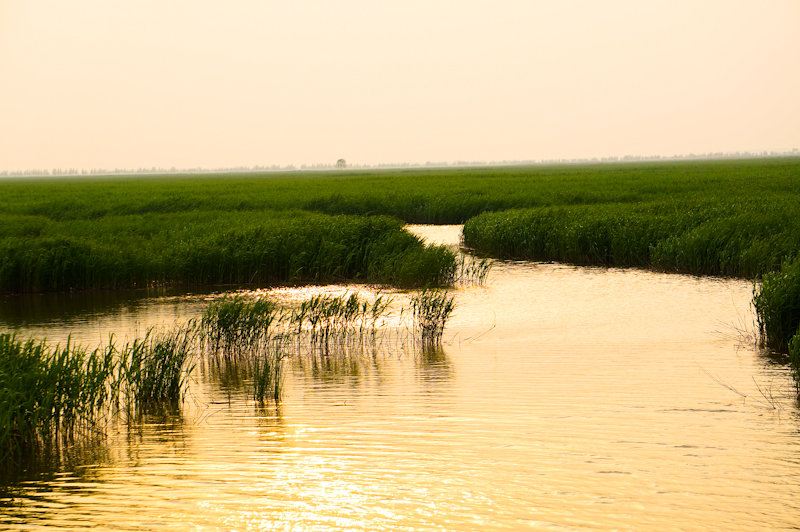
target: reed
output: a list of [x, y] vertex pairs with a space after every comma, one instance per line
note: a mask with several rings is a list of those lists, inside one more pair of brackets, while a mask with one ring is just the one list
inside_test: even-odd
[[[0, 229], [0, 292], [51, 292], [97, 288], [114, 289], [167, 285], [191, 286], [229, 284], [268, 286], [286, 283], [326, 283], [346, 281], [379, 283], [400, 286], [446, 285], [451, 283], [456, 260], [453, 252], [442, 247], [426, 246], [416, 237], [404, 230], [402, 222], [385, 217], [331, 216], [298, 211], [279, 212], [191, 212], [138, 215], [110, 215], [99, 219], [48, 221], [41, 232], [31, 234], [20, 229], [4, 237]], [[9, 223], [26, 226], [28, 216], [8, 217]]]
[[785, 259], [800, 251], [800, 227], [784, 222], [795, 213], [796, 207], [787, 203], [787, 197], [768, 206], [756, 200], [703, 202], [684, 200], [546, 207], [483, 214], [468, 221], [464, 227], [464, 244], [479, 252], [502, 258], [553, 261], [590, 265], [643, 267], [658, 270], [707, 275], [719, 275], [752, 278], [777, 269]]
[[212, 352], [226, 356], [238, 356], [249, 350], [257, 350], [260, 344], [267, 342], [278, 332], [278, 328], [283, 319], [283, 312], [276, 303], [265, 298], [250, 300], [239, 295], [231, 298], [225, 297], [208, 305], [200, 320], [199, 327], [201, 338], [206, 348]]
[[381, 320], [386, 316], [392, 300], [380, 294], [371, 302], [354, 294], [347, 296], [316, 295], [304, 301], [288, 315], [290, 330], [295, 331], [299, 339], [307, 338], [311, 347], [317, 347], [328, 351], [332, 344], [345, 345], [362, 344], [370, 339], [374, 339]]
[[[452, 251], [426, 247], [402, 230], [402, 223], [460, 223], [484, 213], [521, 209], [574, 209], [574, 220], [562, 212], [553, 218], [552, 243], [540, 250], [519, 238], [493, 244], [490, 237], [473, 246], [493, 255], [618, 265], [635, 265], [705, 274], [746, 276], [777, 269], [783, 260], [798, 251], [796, 233], [786, 221], [800, 217], [797, 186], [800, 158], [762, 160], [442, 169], [358, 172], [343, 174], [301, 174], [237, 175], [0, 181], [0, 292], [62, 291], [71, 289], [140, 287], [152, 284], [211, 284], [362, 281], [409, 287], [447, 286], [453, 267]], [[559, 224], [569, 220], [569, 232]]]
[[120, 367], [120, 380], [123, 384], [128, 407], [132, 410], [146, 410], [167, 404], [178, 405], [183, 398], [188, 382], [188, 377], [194, 366], [193, 357], [194, 330], [188, 326], [169, 331], [159, 331], [153, 328], [149, 329], [144, 336], [124, 346], [119, 353]]
[[115, 398], [116, 390], [112, 383], [116, 365], [112, 346], [91, 351], [71, 344], [51, 347], [44, 342], [31, 339], [23, 341], [14, 334], [0, 334], [0, 448], [0, 464], [13, 465], [27, 456], [73, 441], [78, 437], [93, 432]]
[[795, 386], [795, 390], [798, 400], [800, 400], [800, 328], [799, 328], [790, 341], [788, 351], [791, 371]]
[[411, 300], [412, 310], [415, 323], [415, 328], [419, 334], [419, 338], [423, 346], [428, 346], [440, 344], [445, 326], [454, 308], [454, 297], [446, 291], [424, 289], [413, 296]]
[[460, 253], [456, 263], [457, 267], [456, 280], [456, 284], [463, 286], [483, 286], [490, 271], [493, 265], [492, 261], [487, 258], [479, 258], [466, 253]]
[[277, 347], [274, 351], [257, 354], [253, 360], [253, 400], [260, 404], [264, 404], [271, 397], [277, 405], [280, 401], [282, 393], [283, 371], [283, 361], [288, 355]]
[[754, 286], [753, 306], [756, 312], [761, 344], [766, 347], [785, 352], [792, 338], [800, 325], [800, 258], [793, 261], [786, 261], [779, 271], [768, 273], [763, 276], [760, 284]]

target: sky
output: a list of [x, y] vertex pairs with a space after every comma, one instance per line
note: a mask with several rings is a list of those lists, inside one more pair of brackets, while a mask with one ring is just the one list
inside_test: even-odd
[[357, 164], [558, 159], [747, 151], [785, 151], [800, 147], [800, 0], [718, 1], [711, 0], [405, 1], [91, 0], [0, 0], [0, 170], [69, 168], [222, 167], [331, 163], [340, 157]]

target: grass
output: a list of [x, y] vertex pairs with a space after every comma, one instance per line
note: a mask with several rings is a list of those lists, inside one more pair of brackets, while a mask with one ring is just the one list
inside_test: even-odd
[[275, 302], [264, 298], [250, 300], [240, 296], [225, 297], [208, 305], [200, 320], [201, 337], [208, 350], [216, 354], [223, 354], [233, 358], [249, 350], [255, 350], [266, 341], [270, 340], [274, 333], [273, 325], [277, 328], [282, 318], [282, 311]]
[[121, 381], [125, 387], [125, 394], [129, 407], [135, 410], [145, 411], [154, 407], [160, 408], [165, 405], [177, 406], [183, 398], [187, 383], [188, 376], [193, 368], [193, 351], [194, 333], [191, 327], [182, 327], [171, 331], [157, 331], [153, 329], [148, 330], [143, 338], [137, 339], [121, 348], [119, 359]]
[[70, 344], [51, 347], [43, 341], [23, 340], [12, 334], [0, 334], [0, 441], [0, 464], [7, 465], [17, 463], [32, 454], [48, 451], [93, 431], [115, 398], [115, 361], [112, 347], [90, 351]]
[[121, 401], [131, 411], [141, 412], [166, 405], [176, 406], [183, 397], [192, 365], [193, 330], [187, 327], [170, 332], [148, 331], [144, 337], [118, 348], [112, 338], [106, 346], [92, 350], [71, 344], [50, 346], [43, 340], [29, 339], [23, 340], [10, 333], [0, 334], [0, 465], [12, 467], [38, 455], [57, 453], [63, 445], [73, 445], [104, 431], [106, 423], [118, 413]]
[[[590, 226], [574, 235], [585, 256], [572, 252], [580, 262], [609, 262], [602, 234], [592, 250], [593, 232], [608, 230], [604, 215], [627, 214], [626, 206], [651, 206], [659, 212], [632, 212], [633, 221], [645, 223], [634, 235], [644, 237], [653, 216], [660, 217], [653, 230], [671, 231], [667, 219], [690, 224], [673, 228], [682, 239], [663, 243], [657, 262], [660, 267], [714, 274], [744, 275], [781, 264], [771, 246], [793, 249], [794, 239], [771, 241], [762, 233], [771, 226], [784, 227], [798, 212], [800, 160], [791, 158], [762, 160], [554, 166], [292, 174], [191, 176], [0, 181], [0, 292], [33, 292], [104, 288], [142, 287], [151, 284], [220, 284], [358, 281], [383, 283], [398, 286], [446, 286], [454, 281], [455, 267], [451, 250], [427, 247], [401, 230], [401, 222], [460, 223], [483, 213], [520, 208], [596, 207], [591, 210], [552, 215], [553, 220], [585, 215]], [[725, 255], [703, 254], [704, 244], [744, 232], [731, 265]], [[626, 254], [617, 249], [611, 259], [625, 264], [641, 262], [648, 243], [646, 237]], [[718, 226], [708, 222], [721, 215], [725, 222]], [[499, 251], [506, 255], [514, 253], [514, 245]]]
[[36, 292], [148, 286], [154, 284], [258, 284], [354, 281], [406, 286], [449, 286], [459, 278], [459, 266], [451, 249], [427, 246], [401, 229], [404, 223], [465, 223], [465, 244], [486, 255], [595, 265], [632, 266], [695, 274], [763, 278], [754, 298], [766, 344], [785, 350], [796, 322], [792, 310], [800, 305], [792, 264], [800, 255], [800, 190], [800, 158], [772, 159], [444, 169], [422, 169], [320, 173], [18, 180], [0, 181], [0, 292]]
[[304, 210], [330, 214], [389, 215], [410, 223], [461, 223], [483, 212], [542, 206], [591, 204], [620, 202], [631, 203], [665, 200], [716, 201], [719, 197], [762, 198], [767, 205], [778, 197], [797, 196], [800, 186], [796, 181], [800, 158], [778, 159], [535, 166], [348, 171], [332, 173], [297, 172], [289, 173], [111, 177], [99, 178], [57, 178], [0, 181], [0, 216], [24, 216], [24, 223], [17, 218], [7, 232], [29, 236], [47, 232], [49, 223], [70, 220], [101, 220], [107, 217], [226, 212], [233, 213]]
[[290, 328], [300, 335], [306, 334], [312, 347], [318, 347], [327, 353], [333, 343], [343, 346], [363, 343], [374, 338], [381, 319], [387, 314], [392, 299], [379, 295], [371, 302], [352, 293], [349, 297], [321, 295], [314, 296], [304, 301], [289, 316]]
[[454, 297], [446, 291], [424, 289], [413, 296], [411, 302], [415, 323], [422, 345], [426, 347], [440, 344], [445, 326], [454, 308]]
[[355, 281], [407, 286], [430, 283], [438, 285], [451, 283], [455, 270], [455, 253], [443, 247], [429, 247], [404, 230], [402, 222], [384, 217], [330, 216], [296, 211], [279, 213], [213, 211], [167, 214], [109, 216], [93, 220], [75, 220], [52, 222], [37, 236], [0, 236], [0, 292], [43, 292], [103, 288], [114, 289], [176, 284], [191, 286], [215, 284], [246, 284], [269, 285], [291, 283]]
[[795, 390], [799, 401], [800, 399], [800, 326], [789, 342], [788, 350], [791, 369], [795, 384]]
[[800, 251], [800, 226], [785, 223], [789, 216], [800, 215], [800, 207], [786, 201], [774, 204], [772, 210], [767, 210], [757, 201], [726, 202], [719, 200], [713, 203], [678, 202], [616, 203], [514, 210], [480, 215], [468, 221], [464, 228], [464, 243], [478, 252], [506, 258], [555, 261], [586, 265], [629, 266], [704, 275], [716, 275], [752, 278], [780, 268], [783, 261]]
[[767, 347], [784, 352], [788, 349], [791, 340], [800, 326], [800, 259], [786, 262], [779, 271], [771, 272], [764, 275], [760, 285], [755, 292], [753, 300], [753, 305], [756, 311], [761, 341]]

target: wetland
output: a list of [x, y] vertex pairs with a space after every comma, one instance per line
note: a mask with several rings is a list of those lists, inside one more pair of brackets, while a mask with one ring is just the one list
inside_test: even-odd
[[[157, 329], [215, 323], [214, 353], [179, 362], [179, 393], [163, 408], [124, 408], [28, 465], [5, 473], [0, 500], [2, 525], [10, 528], [53, 527], [166, 528], [495, 529], [553, 527], [787, 529], [796, 526], [800, 418], [793, 362], [785, 353], [800, 321], [796, 259], [800, 240], [795, 217], [800, 184], [797, 159], [755, 161], [448, 170], [320, 175], [1, 182], [0, 330], [62, 346], [134, 346]], [[265, 321], [222, 320], [248, 314]], [[281, 325], [278, 335], [251, 334]]]

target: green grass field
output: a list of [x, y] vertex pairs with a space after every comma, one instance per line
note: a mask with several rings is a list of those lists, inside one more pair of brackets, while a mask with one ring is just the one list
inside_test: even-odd
[[[443, 285], [453, 281], [453, 255], [441, 248], [428, 248], [401, 230], [402, 223], [465, 223], [465, 243], [479, 252], [496, 257], [562, 261], [582, 264], [647, 267], [659, 270], [756, 278], [771, 272], [767, 279], [791, 278], [800, 243], [800, 158], [544, 166], [323, 172], [315, 173], [75, 178], [0, 181], [0, 292], [52, 291], [92, 288], [121, 288], [158, 283], [177, 284], [319, 282], [354, 280], [408, 286]], [[767, 344], [784, 349], [790, 338], [769, 338], [769, 330], [797, 330], [800, 318], [794, 310], [798, 301], [764, 301], [764, 297], [791, 298], [797, 292], [783, 288], [763, 294], [760, 308], [781, 314], [774, 319], [758, 314], [763, 323], [782, 323], [781, 327], [767, 327]]]

